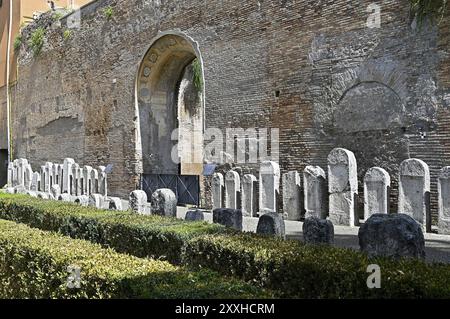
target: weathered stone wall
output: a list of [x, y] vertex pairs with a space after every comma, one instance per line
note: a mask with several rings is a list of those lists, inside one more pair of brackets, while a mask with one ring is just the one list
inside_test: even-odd
[[[392, 196], [397, 197], [397, 168], [402, 160], [414, 156], [427, 162], [431, 168], [432, 193], [436, 193], [437, 171], [450, 160], [450, 138], [449, 115], [450, 101], [449, 12], [440, 27], [414, 29], [409, 12], [409, 1], [383, 1], [381, 5], [381, 28], [370, 29], [366, 27], [368, 1], [279, 1], [189, 0], [185, 1], [101, 0], [84, 9], [81, 29], [73, 31], [70, 39], [63, 40], [63, 27], [47, 33], [44, 49], [39, 57], [33, 58], [26, 48], [22, 49], [19, 64], [19, 79], [14, 102], [14, 125], [15, 157], [26, 157], [34, 164], [44, 160], [56, 161], [70, 156], [82, 164], [101, 165], [112, 162], [115, 166], [110, 179], [110, 188], [114, 195], [125, 195], [134, 187], [142, 167], [136, 152], [136, 130], [139, 124], [135, 116], [135, 85], [140, 62], [158, 32], [181, 31], [197, 43], [204, 63], [205, 83], [205, 113], [206, 127], [267, 127], [280, 128], [280, 165], [282, 174], [290, 170], [303, 170], [306, 165], [326, 166], [327, 155], [335, 147], [344, 147], [354, 152], [358, 161], [358, 171], [362, 195], [362, 178], [369, 167], [378, 166], [385, 168], [393, 178]], [[104, 17], [102, 6], [113, 5], [114, 14], [110, 21]], [[257, 166], [244, 166], [241, 172], [257, 174]]]

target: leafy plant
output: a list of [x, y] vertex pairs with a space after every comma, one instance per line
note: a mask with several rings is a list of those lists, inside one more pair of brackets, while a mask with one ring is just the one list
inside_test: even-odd
[[423, 27], [422, 26], [426, 19], [430, 19], [431, 23], [441, 23], [447, 9], [448, 1], [446, 0], [410, 0], [411, 4], [411, 9], [412, 13], [417, 19], [417, 23], [419, 27]]
[[65, 40], [71, 39], [70, 38], [72, 34], [71, 30], [67, 29], [66, 29], [63, 34], [64, 41]]
[[113, 17], [114, 13], [113, 7], [109, 6], [105, 8], [103, 12], [104, 14], [107, 19], [108, 20], [109, 20]]
[[52, 14], [52, 18], [55, 22], [56, 21], [60, 20], [63, 16], [64, 15], [60, 12], [56, 12]]
[[22, 37], [19, 33], [19, 35], [17, 35], [14, 41], [14, 42], [13, 46], [15, 51], [18, 51], [20, 48], [22, 44]]
[[31, 35], [30, 42], [30, 46], [32, 50], [35, 57], [39, 55], [41, 51], [44, 44], [45, 34], [45, 29], [42, 27], [38, 27]]
[[194, 85], [199, 92], [202, 92], [203, 90], [203, 80], [202, 67], [200, 62], [197, 57], [193, 62], [192, 64], [193, 68], [193, 81]]

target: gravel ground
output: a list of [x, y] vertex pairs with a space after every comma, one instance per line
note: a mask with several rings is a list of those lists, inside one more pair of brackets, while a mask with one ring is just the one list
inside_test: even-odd
[[[426, 260], [429, 262], [437, 262], [450, 263], [450, 235], [440, 235], [432, 233], [425, 233], [426, 247]], [[359, 251], [358, 235], [359, 227], [335, 226], [335, 246], [351, 248]], [[302, 228], [303, 224], [302, 222], [286, 221], [286, 233], [288, 238], [298, 240], [303, 240]], [[243, 226], [243, 231], [255, 232], [259, 218], [244, 217]], [[187, 208], [179, 207], [177, 212], [178, 218], [184, 218]], [[212, 222], [212, 214], [208, 212], [205, 216], [208, 222]]]

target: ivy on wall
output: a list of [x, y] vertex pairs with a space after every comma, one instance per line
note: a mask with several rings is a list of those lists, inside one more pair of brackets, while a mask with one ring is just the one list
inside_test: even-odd
[[448, 0], [410, 0], [411, 4], [411, 9], [412, 13], [417, 19], [417, 23], [420, 28], [426, 19], [430, 19], [433, 24], [439, 24], [442, 20], [447, 9], [448, 4]]

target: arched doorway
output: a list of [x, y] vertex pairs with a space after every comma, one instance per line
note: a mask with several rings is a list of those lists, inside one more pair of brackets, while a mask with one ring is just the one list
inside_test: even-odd
[[191, 39], [179, 34], [165, 34], [155, 39], [144, 57], [139, 69], [137, 84], [137, 108], [139, 119], [139, 141], [142, 153], [143, 189], [150, 193], [157, 188], [165, 187], [173, 189], [179, 197], [179, 202], [187, 204], [198, 204], [199, 188], [199, 179], [203, 169], [204, 92], [202, 59], [196, 44]]

